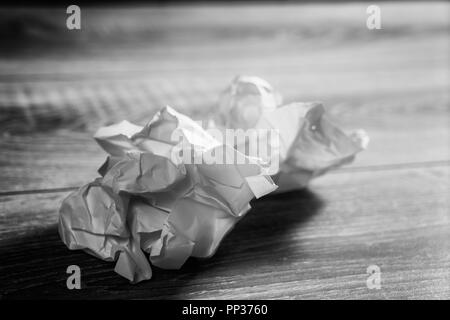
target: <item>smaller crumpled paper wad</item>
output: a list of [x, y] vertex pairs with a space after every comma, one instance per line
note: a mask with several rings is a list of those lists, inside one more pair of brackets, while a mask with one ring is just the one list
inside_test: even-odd
[[[282, 105], [280, 96], [274, 88], [264, 80], [256, 77], [240, 76], [234, 79], [232, 83], [222, 95], [219, 104], [219, 115], [210, 126], [221, 129], [228, 128], [251, 130], [258, 132], [273, 130], [277, 132], [277, 152], [273, 152], [269, 155], [263, 154], [257, 155], [270, 165], [269, 172], [279, 187], [276, 192], [280, 192], [305, 187], [312, 178], [319, 176], [334, 168], [352, 162], [357, 153], [367, 148], [370, 139], [364, 130], [356, 130], [348, 135], [337, 126], [330, 121], [322, 104], [318, 102], [298, 102]], [[235, 143], [234, 147], [241, 151], [246, 149]], [[265, 136], [261, 135], [257, 137], [264, 140]], [[266, 145], [274, 144], [267, 141]]]
[[[209, 257], [214, 254], [222, 239], [250, 208], [249, 201], [255, 197], [260, 197], [275, 190], [276, 186], [258, 163], [250, 159], [244, 164], [209, 164], [204, 158], [209, 152], [236, 153], [234, 148], [220, 143], [194, 121], [170, 108], [166, 107], [156, 114], [150, 123], [143, 128], [124, 121], [115, 125], [99, 129], [95, 136], [98, 143], [110, 155], [99, 171], [102, 176], [71, 194], [63, 201], [60, 211], [59, 232], [62, 239], [69, 249], [82, 249], [106, 261], [117, 261], [115, 271], [133, 282], [150, 279], [152, 275], [150, 264], [166, 269], [179, 269], [189, 257]], [[192, 147], [192, 158], [200, 161], [183, 161], [189, 158], [178, 151], [186, 151], [186, 144]]]

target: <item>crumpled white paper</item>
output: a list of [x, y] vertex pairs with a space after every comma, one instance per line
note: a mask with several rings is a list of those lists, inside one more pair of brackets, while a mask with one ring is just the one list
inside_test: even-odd
[[[352, 161], [357, 153], [367, 148], [369, 142], [369, 138], [365, 131], [360, 129], [353, 132], [349, 135], [346, 134], [329, 120], [322, 103], [316, 102], [299, 102], [282, 105], [280, 95], [265, 81], [256, 77], [240, 76], [234, 79], [232, 83], [222, 95], [218, 115], [212, 125], [221, 128], [264, 129], [275, 129], [278, 133], [279, 143], [278, 152], [272, 155], [280, 164], [276, 172], [270, 172], [278, 186], [277, 192], [285, 191], [306, 186], [311, 179], [323, 174], [329, 170], [335, 168]], [[239, 145], [234, 145], [240, 150]]]
[[[267, 82], [255, 77], [238, 77], [221, 97], [220, 108], [213, 126], [217, 128], [274, 129], [279, 132], [280, 146], [269, 158], [277, 157], [280, 165], [275, 171], [267, 171], [262, 164], [273, 159], [262, 159], [240, 153], [236, 145], [229, 145], [217, 139], [196, 122], [168, 107], [162, 108], [144, 128], [125, 121], [99, 129], [94, 137], [98, 143], [109, 155], [106, 161], [99, 169], [100, 177], [71, 194], [64, 200], [60, 209], [59, 230], [61, 238], [70, 250], [82, 249], [97, 257], [107, 261], [117, 261], [115, 271], [133, 283], [152, 278], [151, 264], [166, 269], [179, 269], [189, 257], [209, 257], [214, 254], [223, 238], [250, 208], [250, 200], [261, 197], [277, 189], [270, 175], [275, 179], [282, 189], [304, 187], [311, 178], [352, 160], [356, 153], [364, 149], [368, 141], [367, 135], [361, 131], [348, 136], [327, 119], [324, 108], [319, 103], [295, 103], [280, 107], [281, 98]], [[237, 155], [246, 163], [210, 163], [211, 154]], [[191, 156], [186, 156], [186, 145], [190, 147]]]

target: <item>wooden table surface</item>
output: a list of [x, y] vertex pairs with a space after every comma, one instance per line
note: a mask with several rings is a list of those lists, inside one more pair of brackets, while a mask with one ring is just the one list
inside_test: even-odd
[[[30, 10], [0, 9], [0, 297], [5, 299], [32, 298], [257, 299], [413, 299], [450, 298], [450, 187], [449, 28], [449, 3], [381, 4], [382, 30], [366, 29], [366, 4], [351, 3], [342, 5], [262, 5], [233, 7], [213, 6], [138, 8], [82, 8], [82, 31], [70, 31], [65, 28], [65, 8]], [[81, 251], [69, 251], [60, 240], [56, 228], [59, 205], [68, 192], [93, 179], [105, 155], [90, 137], [97, 127], [123, 119], [142, 124], [150, 119], [155, 111], [167, 104], [196, 118], [204, 117], [212, 112], [219, 93], [237, 73], [264, 77], [280, 90], [286, 101], [322, 100], [332, 117], [346, 129], [365, 128], [371, 137], [369, 149], [358, 156], [354, 163], [314, 180], [307, 189], [266, 197], [252, 203], [252, 210], [225, 239], [215, 256], [207, 260], [191, 259], [179, 271], [154, 270], [154, 279], [133, 285], [113, 272], [114, 264], [99, 260]], [[81, 267], [82, 290], [68, 290], [66, 268], [73, 263]], [[381, 288], [377, 290], [367, 288], [367, 268], [372, 264], [381, 269]]]

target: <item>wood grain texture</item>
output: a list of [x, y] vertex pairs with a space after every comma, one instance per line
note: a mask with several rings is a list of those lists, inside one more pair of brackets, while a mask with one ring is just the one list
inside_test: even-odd
[[[0, 278], [3, 298], [38, 296], [48, 298], [182, 298], [261, 299], [284, 298], [292, 299], [307, 298], [444, 298], [450, 295], [450, 269], [449, 242], [450, 220], [448, 215], [449, 165], [426, 169], [400, 169], [377, 172], [342, 173], [323, 177], [315, 181], [309, 189], [280, 195], [270, 196], [253, 203], [253, 208], [226, 238], [215, 256], [208, 260], [192, 259], [179, 271], [155, 270], [153, 280], [133, 286], [113, 272], [113, 263], [103, 262], [84, 253], [68, 251], [60, 241], [56, 232], [57, 204], [65, 194], [25, 195], [12, 196], [2, 200], [8, 209], [1, 218], [9, 223], [0, 231], [4, 237], [0, 250], [3, 262]], [[65, 270], [70, 263], [80, 265], [82, 272], [82, 291], [68, 291], [65, 286], [66, 277]], [[373, 264], [380, 266], [382, 273], [382, 289], [373, 291], [366, 288], [366, 268]], [[37, 212], [40, 225], [34, 225], [30, 220]]]
[[[93, 180], [98, 175], [96, 171], [106, 158], [106, 154], [96, 143], [89, 134], [65, 130], [51, 133], [42, 133], [31, 135], [13, 135], [0, 139], [0, 147], [2, 151], [0, 158], [2, 177], [0, 181], [0, 194], [16, 191], [73, 187], [78, 187]], [[417, 117], [417, 112], [403, 112], [399, 115], [393, 116], [395, 109], [391, 114], [381, 115], [375, 120], [358, 116], [351, 117], [344, 111], [341, 118], [336, 117], [343, 126], [349, 128], [365, 128], [371, 136], [370, 148], [358, 156], [355, 162], [344, 169], [353, 168], [416, 164], [450, 161], [450, 151], [446, 146], [450, 146], [450, 129], [447, 118], [427, 115]], [[329, 108], [332, 114], [333, 108]]]
[[[0, 287], [0, 299], [46, 298], [243, 299], [413, 299], [450, 298], [450, 130], [448, 3], [382, 4], [383, 30], [378, 32], [365, 29], [366, 5], [353, 3], [342, 5], [208, 7], [85, 9], [83, 32], [71, 33], [54, 17], [65, 16], [65, 10], [0, 10], [0, 34], [7, 48], [0, 51]], [[323, 100], [331, 117], [346, 129], [365, 128], [371, 137], [370, 148], [359, 155], [354, 163], [317, 179], [307, 189], [266, 197], [252, 203], [253, 208], [226, 238], [215, 256], [208, 260], [191, 259], [178, 272], [156, 269], [152, 280], [133, 286], [113, 272], [114, 264], [101, 261], [83, 252], [69, 251], [60, 241], [56, 228], [58, 206], [70, 190], [92, 180], [105, 155], [90, 137], [99, 126], [124, 119], [143, 124], [163, 105], [168, 104], [198, 119], [213, 113], [218, 94], [236, 74], [254, 74], [266, 78], [281, 91], [287, 101]], [[66, 290], [66, 267], [72, 264], [80, 265], [82, 272], [82, 291]], [[366, 286], [366, 267], [377, 264], [382, 270], [382, 290], [369, 290]]]

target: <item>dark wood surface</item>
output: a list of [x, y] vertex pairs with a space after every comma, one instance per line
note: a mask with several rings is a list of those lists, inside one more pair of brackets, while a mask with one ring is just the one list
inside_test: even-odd
[[[4, 49], [0, 52], [0, 292], [3, 299], [26, 298], [264, 299], [309, 299], [313, 298], [362, 299], [413, 299], [450, 298], [450, 141], [448, 4], [382, 4], [383, 30], [371, 31], [365, 27], [366, 5], [353, 4], [341, 5], [214, 7], [83, 9], [83, 29], [77, 33], [65, 29], [65, 9], [0, 11]], [[178, 272], [155, 269], [153, 279], [133, 286], [113, 272], [114, 264], [96, 259], [83, 252], [69, 251], [60, 241], [56, 228], [59, 204], [69, 191], [93, 179], [105, 155], [90, 137], [97, 127], [123, 118], [142, 124], [151, 118], [154, 111], [167, 104], [196, 118], [204, 117], [213, 112], [218, 94], [236, 74], [252, 74], [264, 77], [279, 89], [287, 101], [322, 100], [332, 117], [346, 129], [365, 128], [371, 137], [370, 147], [351, 164], [314, 180], [307, 189], [269, 196], [252, 203], [252, 210], [225, 239], [215, 256], [207, 260], [191, 259]], [[72, 264], [80, 265], [82, 275], [82, 290], [68, 290], [66, 268]], [[375, 264], [381, 268], [381, 290], [371, 290], [366, 287], [366, 268]]]

